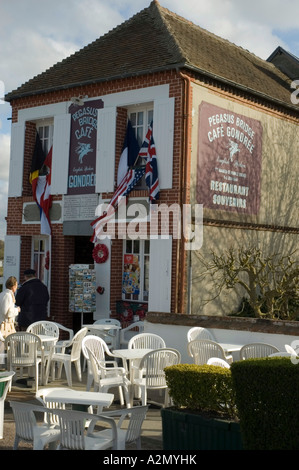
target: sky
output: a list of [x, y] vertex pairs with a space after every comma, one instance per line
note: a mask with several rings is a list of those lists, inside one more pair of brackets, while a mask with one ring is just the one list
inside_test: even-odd
[[[0, 0], [0, 186], [0, 239], [4, 239], [6, 228], [5, 218], [7, 211], [7, 201], [10, 147], [11, 109], [9, 104], [3, 101], [4, 94], [10, 92], [38, 74], [105, 34], [149, 5], [151, 0], [52, 0], [48, 2], [37, 0]], [[201, 27], [248, 50], [263, 59], [267, 59], [279, 45], [299, 58], [299, 0], [160, 0], [161, 5], [191, 21]]]

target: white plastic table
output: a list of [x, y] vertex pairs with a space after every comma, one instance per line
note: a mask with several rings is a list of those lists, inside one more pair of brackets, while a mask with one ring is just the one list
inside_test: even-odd
[[108, 331], [111, 330], [120, 330], [121, 328], [121, 326], [112, 324], [83, 324], [82, 327], [86, 327], [89, 331], [90, 329]]
[[240, 351], [244, 344], [225, 343], [224, 343], [219, 343], [224, 350], [228, 352], [235, 352]]
[[48, 359], [48, 355], [55, 351], [54, 350], [55, 345], [58, 340], [58, 337], [50, 335], [37, 334], [38, 338], [39, 337], [44, 347], [46, 346], [46, 350], [44, 350], [44, 362], [42, 365], [42, 382], [44, 386], [45, 384], [45, 380], [48, 375], [50, 369], [50, 362], [46, 359]]
[[[133, 374], [133, 370], [131, 366], [131, 361], [140, 361], [145, 355], [146, 354], [154, 350], [152, 349], [143, 349], [133, 348], [131, 349], [116, 349], [112, 351], [113, 356], [118, 357], [116, 358], [121, 358], [123, 362], [123, 367], [128, 371], [130, 378], [131, 381], [135, 380], [134, 379]], [[129, 368], [128, 370], [127, 361], [129, 362]]]
[[93, 392], [77, 390], [72, 389], [68, 388], [55, 387], [47, 391], [43, 398], [45, 402], [55, 402], [73, 405], [80, 405], [88, 408], [89, 406], [104, 407], [108, 407], [113, 403], [114, 395], [109, 393]]
[[144, 355], [154, 350], [152, 349], [147, 349], [139, 348], [141, 349], [136, 348], [137, 349], [133, 348], [129, 349], [116, 349], [112, 351], [112, 354], [117, 357], [127, 360], [132, 360], [141, 359], [145, 356]]
[[239, 359], [239, 357], [237, 353], [240, 353], [240, 351], [244, 344], [230, 343], [219, 343], [224, 350], [224, 351], [233, 355], [234, 360]]
[[[111, 337], [112, 344], [115, 344], [117, 347], [119, 344], [119, 333], [121, 329], [121, 326], [116, 325], [112, 324], [83, 324], [82, 327], [86, 327], [87, 328], [89, 333], [97, 335], [101, 335], [101, 333], [105, 336], [107, 336]], [[111, 334], [110, 336], [108, 333], [109, 331], [113, 331], [114, 329], [116, 332], [115, 336]], [[104, 336], [103, 338], [105, 340]]]

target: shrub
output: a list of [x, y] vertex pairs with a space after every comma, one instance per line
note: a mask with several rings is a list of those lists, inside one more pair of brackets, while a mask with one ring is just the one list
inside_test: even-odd
[[232, 385], [232, 378], [230, 370], [218, 366], [206, 365], [184, 364], [170, 366], [165, 368], [166, 381], [169, 389], [169, 394], [173, 400], [174, 406], [198, 412], [205, 412], [215, 414], [219, 417], [236, 417], [235, 396]]
[[236, 362], [231, 365], [232, 380], [236, 395], [236, 402], [240, 423], [244, 448], [251, 450], [279, 450], [286, 449], [293, 450], [298, 449], [299, 437], [299, 410], [297, 400], [299, 385], [299, 365], [293, 364], [289, 357], [274, 357], [273, 358], [251, 359]]

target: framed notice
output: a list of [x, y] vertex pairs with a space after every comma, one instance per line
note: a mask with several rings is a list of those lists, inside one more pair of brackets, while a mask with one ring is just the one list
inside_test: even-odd
[[261, 183], [262, 139], [262, 125], [259, 121], [216, 106], [203, 101], [199, 107], [199, 129], [196, 197], [197, 203], [203, 204], [204, 208], [252, 214], [258, 214], [260, 205]]

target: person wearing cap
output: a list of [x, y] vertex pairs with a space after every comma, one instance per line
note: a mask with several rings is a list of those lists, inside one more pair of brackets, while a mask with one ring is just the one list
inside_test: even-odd
[[37, 321], [47, 320], [47, 307], [49, 299], [49, 295], [47, 287], [36, 276], [36, 271], [32, 269], [28, 269], [24, 271], [24, 281], [18, 290], [16, 296], [16, 305], [21, 308], [18, 318], [18, 325], [20, 330], [26, 330], [29, 325]]

